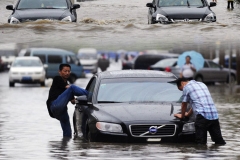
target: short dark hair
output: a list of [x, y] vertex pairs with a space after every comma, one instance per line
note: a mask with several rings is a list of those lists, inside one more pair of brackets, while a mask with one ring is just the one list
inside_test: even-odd
[[191, 61], [191, 56], [188, 55], [184, 58], [189, 58]]
[[71, 71], [71, 66], [68, 64], [63, 63], [59, 65], [59, 69], [60, 71], [65, 67], [69, 67]]
[[186, 82], [190, 80], [186, 78], [178, 78], [177, 80], [176, 78], [176, 83], [179, 88], [181, 85], [182, 80], [183, 81]]

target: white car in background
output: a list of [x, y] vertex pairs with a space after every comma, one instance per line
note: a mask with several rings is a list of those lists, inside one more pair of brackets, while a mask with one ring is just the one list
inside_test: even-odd
[[98, 69], [98, 54], [96, 49], [94, 48], [82, 48], [80, 49], [79, 50], [77, 56], [80, 62], [83, 67], [85, 73], [97, 73]]
[[9, 72], [9, 85], [10, 87], [14, 87], [15, 85], [15, 83], [40, 83], [41, 86], [45, 86], [45, 76], [46, 74], [45, 69], [39, 57], [16, 57], [11, 66]]

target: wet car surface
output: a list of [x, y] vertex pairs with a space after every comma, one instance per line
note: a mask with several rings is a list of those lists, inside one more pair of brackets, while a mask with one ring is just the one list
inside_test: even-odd
[[161, 23], [163, 24], [181, 22], [189, 22], [193, 21], [204, 22], [215, 22], [216, 20], [216, 16], [214, 12], [209, 8], [217, 5], [216, 4], [215, 2], [211, 2], [208, 6], [208, 2], [204, 0], [173, 0], [175, 1], [169, 0], [153, 0], [153, 2], [151, 3], [147, 3], [146, 6], [149, 7], [148, 18], [148, 24]]
[[11, 5], [7, 5], [5, 9], [12, 10], [13, 12], [8, 19], [8, 23], [13, 24], [14, 24], [33, 21], [40, 20], [46, 20], [44, 19], [51, 20], [57, 20], [65, 22], [76, 22], [77, 20], [76, 8], [80, 8], [80, 4], [72, 4], [70, 0], [61, 0], [57, 1], [51, 0], [38, 0], [34, 1], [28, 0], [19, 0], [16, 6]]
[[[92, 142], [97, 141], [138, 142], [159, 141], [168, 142], [166, 141], [175, 142], [194, 142], [195, 131], [194, 126], [195, 118], [192, 116], [187, 122], [182, 122], [178, 119], [174, 117], [174, 113], [179, 113], [181, 104], [179, 100], [180, 100], [182, 93], [177, 89], [176, 84], [169, 83], [177, 78], [171, 73], [167, 72], [135, 70], [123, 71], [112, 71], [99, 73], [92, 77], [86, 88], [90, 94], [89, 96], [80, 96], [78, 102], [77, 108], [75, 110], [76, 117], [83, 116], [85, 120], [77, 119], [74, 121], [82, 120], [76, 123], [78, 125], [82, 123], [83, 127], [83, 132], [84, 138]], [[79, 126], [73, 127], [79, 129]], [[81, 130], [76, 131], [81, 133]]]

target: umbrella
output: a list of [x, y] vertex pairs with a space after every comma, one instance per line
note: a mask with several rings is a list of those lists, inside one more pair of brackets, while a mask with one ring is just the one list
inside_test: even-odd
[[203, 69], [204, 63], [204, 59], [201, 53], [199, 53], [195, 51], [185, 51], [187, 52], [183, 52], [178, 58], [177, 64], [180, 68], [181, 67], [185, 64], [186, 60], [185, 61], [186, 56], [190, 56], [191, 58], [191, 62], [195, 67], [197, 71], [201, 69], [202, 67]]

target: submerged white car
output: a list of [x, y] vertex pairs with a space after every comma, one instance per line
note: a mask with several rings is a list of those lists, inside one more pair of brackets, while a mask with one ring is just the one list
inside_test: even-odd
[[41, 86], [45, 86], [45, 76], [46, 74], [44, 66], [41, 61], [39, 57], [16, 57], [11, 66], [9, 72], [9, 85], [10, 87], [14, 87], [15, 83], [40, 83]]

